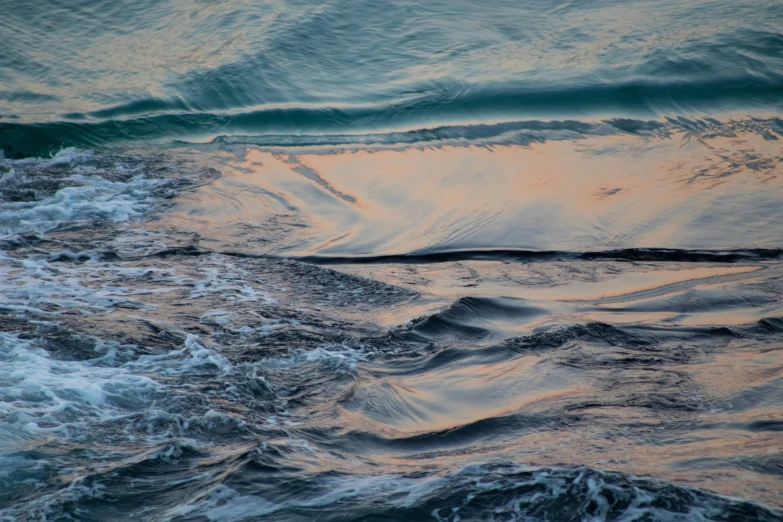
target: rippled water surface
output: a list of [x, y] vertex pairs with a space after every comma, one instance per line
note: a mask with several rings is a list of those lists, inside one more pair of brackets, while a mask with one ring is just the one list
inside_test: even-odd
[[772, 1], [325, 2], [6, 0], [0, 18], [0, 450], [0, 520], [94, 521], [413, 520], [451, 521], [782, 521], [783, 513], [783, 3]]

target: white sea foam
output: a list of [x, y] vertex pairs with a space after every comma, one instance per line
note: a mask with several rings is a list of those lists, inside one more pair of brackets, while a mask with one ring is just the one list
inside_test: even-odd
[[62, 188], [53, 195], [34, 202], [0, 202], [0, 237], [29, 232], [45, 232], [53, 229], [64, 223], [82, 220], [91, 220], [96, 219], [117, 222], [125, 221], [140, 216], [150, 209], [153, 203], [150, 193], [160, 181], [146, 179], [139, 177], [125, 183], [108, 181], [98, 177], [89, 177], [74, 175], [69, 179], [81, 185]]
[[[0, 431], [9, 434], [12, 440], [32, 435], [56, 435], [70, 438], [88, 436], [84, 428], [93, 422], [111, 420], [135, 412], [142, 412], [152, 407], [155, 399], [166, 393], [166, 386], [156, 380], [155, 375], [184, 375], [213, 368], [223, 374], [230, 374], [234, 368], [223, 356], [201, 344], [197, 335], [188, 335], [183, 349], [156, 356], [143, 356], [117, 366], [117, 350], [132, 350], [132, 346], [122, 346], [111, 343], [97, 343], [95, 358], [76, 361], [55, 359], [45, 350], [43, 342], [37, 339], [25, 339], [16, 334], [0, 332]], [[191, 425], [207, 429], [214, 424], [240, 426], [245, 422], [233, 416], [210, 410], [204, 414], [181, 419], [186, 429]]]
[[[429, 513], [433, 520], [444, 522], [457, 522], [466, 517], [471, 520], [478, 508], [482, 513], [482, 519], [512, 521], [538, 520], [539, 508], [562, 498], [562, 506], [592, 504], [590, 514], [584, 512], [581, 521], [599, 522], [610, 518], [617, 521], [656, 520], [671, 522], [707, 522], [723, 514], [722, 503], [731, 500], [706, 495], [692, 496], [684, 491], [690, 505], [686, 511], [667, 509], [673, 499], [662, 498], [657, 502], [659, 493], [640, 486], [630, 486], [623, 481], [616, 486], [611, 478], [588, 469], [556, 470], [509, 466], [499, 473], [486, 465], [472, 465], [447, 475], [433, 475], [417, 478], [396, 475], [328, 477], [316, 480], [322, 493], [295, 500], [276, 503], [255, 494], [243, 494], [225, 485], [219, 485], [166, 513], [163, 520], [186, 516], [199, 516], [214, 522], [240, 521], [283, 512], [289, 509], [324, 508], [346, 503], [362, 503], [376, 510], [382, 507], [391, 510], [416, 507], [424, 502], [430, 505], [443, 503], [443, 507], [436, 507]], [[484, 503], [473, 504], [479, 497], [490, 498], [496, 495], [498, 499], [507, 497], [508, 501], [489, 507]], [[678, 495], [674, 490], [663, 490], [662, 495]], [[448, 505], [442, 498], [451, 497]]]
[[414, 479], [393, 475], [341, 477], [326, 480], [326, 492], [302, 501], [294, 501], [275, 503], [253, 494], [244, 495], [225, 485], [219, 485], [189, 503], [178, 506], [168, 512], [163, 520], [170, 520], [175, 517], [200, 514], [212, 522], [238, 521], [271, 514], [293, 507], [305, 507], [314, 508], [333, 505], [346, 500], [366, 497], [385, 498], [393, 498], [390, 504], [408, 508], [425, 495], [443, 485], [447, 481], [440, 477]]
[[317, 363], [325, 365], [334, 371], [347, 371], [354, 374], [357, 369], [356, 364], [368, 360], [368, 355], [364, 350], [356, 349], [343, 345], [324, 345], [308, 350], [300, 349], [294, 350], [286, 357], [264, 359], [263, 363], [266, 367], [280, 369], [289, 369], [305, 363]]
[[22, 312], [26, 311], [49, 315], [56, 314], [59, 309], [78, 309], [81, 313], [88, 314], [109, 311], [121, 304], [139, 309], [154, 309], [154, 305], [139, 300], [138, 296], [167, 292], [172, 289], [134, 289], [122, 284], [124, 280], [143, 275], [162, 280], [175, 278], [174, 271], [164, 268], [135, 268], [119, 267], [109, 263], [91, 262], [75, 266], [69, 264], [49, 262], [45, 256], [32, 256], [22, 260], [10, 257], [0, 252], [0, 309], [12, 310]]
[[21, 339], [18, 335], [0, 332], [0, 426], [10, 433], [47, 434], [69, 436], [86, 435], [80, 430], [88, 423], [109, 418], [128, 411], [142, 409], [150, 405], [154, 394], [162, 387], [149, 377], [133, 374], [122, 368], [101, 365], [114, 354], [96, 352], [96, 358], [86, 361], [66, 361], [53, 359], [37, 340]]
[[261, 286], [265, 286], [263, 282], [253, 278], [251, 273], [246, 270], [238, 263], [233, 263], [224, 258], [214, 254], [203, 259], [199, 268], [202, 279], [194, 284], [194, 288], [189, 297], [191, 299], [198, 299], [209, 296], [216, 296], [230, 303], [263, 303], [272, 304], [277, 301]]
[[163, 521], [168, 521], [176, 517], [186, 516], [192, 513], [202, 514], [212, 521], [239, 520], [270, 514], [279, 509], [276, 504], [269, 502], [258, 496], [252, 495], [241, 495], [233, 489], [224, 485], [219, 485], [208, 492], [203, 499], [192, 503], [177, 506], [167, 513]]
[[[54, 167], [65, 167], [69, 169], [67, 176], [56, 176], [57, 183], [62, 187], [52, 194], [37, 191], [34, 200], [11, 201], [0, 199], [0, 238], [18, 234], [35, 232], [42, 233], [52, 230], [63, 224], [88, 220], [123, 222], [139, 217], [150, 210], [155, 202], [154, 192], [171, 181], [164, 179], [153, 179], [146, 177], [140, 168], [132, 168], [117, 164], [110, 166], [114, 173], [123, 174], [124, 181], [107, 180], [105, 168], [84, 164], [95, 156], [91, 151], [80, 152], [73, 149], [63, 149], [52, 160], [30, 159], [10, 162], [10, 170], [0, 176], [0, 189], [15, 189], [32, 180], [39, 183], [47, 179], [46, 169]], [[38, 169], [30, 175], [26, 172], [30, 169]]]
[[199, 336], [189, 333], [185, 341], [185, 345], [190, 352], [191, 357], [186, 360], [185, 371], [189, 368], [194, 367], [213, 366], [221, 370], [224, 374], [228, 374], [232, 373], [233, 369], [232, 365], [228, 362], [226, 358], [214, 351], [207, 348], [199, 343]]

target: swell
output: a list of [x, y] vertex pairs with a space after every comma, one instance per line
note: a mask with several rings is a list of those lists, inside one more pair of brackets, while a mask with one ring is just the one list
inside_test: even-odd
[[[716, 342], [738, 338], [764, 340], [774, 339], [783, 332], [783, 317], [764, 317], [755, 322], [728, 327], [718, 326], [682, 326], [661, 328], [656, 326], [636, 325], [617, 326], [596, 321], [583, 324], [573, 324], [531, 334], [511, 337], [485, 347], [477, 348], [473, 345], [466, 349], [454, 344], [448, 344], [444, 350], [427, 356], [426, 362], [412, 371], [419, 373], [425, 373], [466, 358], [476, 358], [487, 361], [508, 357], [508, 350], [521, 354], [526, 353], [549, 352], [563, 348], [576, 341], [583, 343], [597, 343], [607, 347], [617, 347], [641, 353], [654, 352], [663, 356], [657, 363], [665, 361], [684, 361], [683, 356], [668, 349], [667, 343], [694, 343], [707, 341]], [[479, 329], [452, 319], [448, 324], [442, 317], [453, 315], [451, 308], [442, 312], [421, 318], [404, 331], [407, 340], [413, 342], [419, 341], [423, 338], [429, 341], [458, 340], [473, 343]], [[630, 364], [640, 363], [642, 357], [627, 360]], [[481, 338], [489, 338], [489, 330], [483, 330]], [[484, 316], [490, 315], [492, 310], [482, 310]], [[455, 332], [462, 335], [461, 339], [456, 339]], [[620, 366], [622, 362], [614, 361]]]
[[[363, 105], [277, 105], [246, 107], [216, 111], [189, 104], [178, 97], [170, 100], [149, 98], [86, 113], [67, 113], [52, 121], [23, 121], [12, 115], [0, 124], [0, 144], [7, 158], [49, 155], [64, 147], [92, 147], [146, 140], [185, 140], [251, 144], [269, 146], [362, 145], [492, 139], [514, 131], [569, 132], [571, 136], [607, 131], [606, 124], [615, 132], [647, 133], [666, 130], [661, 122], [634, 118], [659, 118], [670, 114], [669, 122], [681, 121], [684, 114], [706, 114], [740, 109], [774, 111], [783, 107], [783, 83], [780, 78], [750, 76], [700, 81], [659, 82], [646, 80], [599, 83], [584, 80], [567, 86], [543, 85], [447, 91], [416, 98]], [[721, 122], [707, 117], [700, 120], [685, 120], [683, 128], [719, 126]], [[611, 118], [603, 125], [591, 124], [580, 120], [595, 116]], [[781, 123], [775, 119], [773, 133], [781, 134]], [[532, 118], [561, 121], [543, 123]]]
[[270, 254], [257, 254], [235, 251], [217, 251], [192, 245], [168, 247], [146, 253], [143, 257], [207, 256], [215, 254], [238, 258], [259, 259], [284, 259], [321, 266], [338, 265], [385, 264], [407, 263], [416, 264], [431, 264], [475, 260], [508, 261], [525, 261], [529, 262], [544, 261], [606, 260], [657, 262], [726, 263], [769, 261], [780, 259], [783, 255], [783, 249], [696, 250], [656, 248], [632, 248], [613, 250], [587, 252], [526, 250], [520, 249], [472, 249], [450, 251], [368, 256], [285, 256]]
[[652, 248], [629, 248], [625, 249], [589, 252], [547, 251], [512, 249], [472, 249], [436, 252], [412, 253], [393, 255], [365, 256], [306, 256], [295, 258], [299, 261], [321, 265], [409, 263], [443, 263], [455, 261], [480, 260], [548, 261], [569, 260], [609, 260], [667, 262], [714, 262], [731, 263], [742, 261], [778, 260], [783, 254], [783, 250], [779, 249], [696, 250]]

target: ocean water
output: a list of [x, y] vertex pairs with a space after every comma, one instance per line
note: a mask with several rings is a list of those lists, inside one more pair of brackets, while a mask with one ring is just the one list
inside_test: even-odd
[[783, 3], [776, 1], [434, 1], [348, 2], [160, 0], [3, 0], [0, 14], [0, 521], [383, 521], [783, 521]]

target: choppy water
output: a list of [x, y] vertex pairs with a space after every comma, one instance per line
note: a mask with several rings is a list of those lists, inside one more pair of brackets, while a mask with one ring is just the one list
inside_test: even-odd
[[783, 106], [783, 5], [779, 2], [351, 2], [63, 1], [8, 1], [0, 6], [0, 466], [0, 520], [156, 521], [315, 520], [724, 520], [783, 520]]

